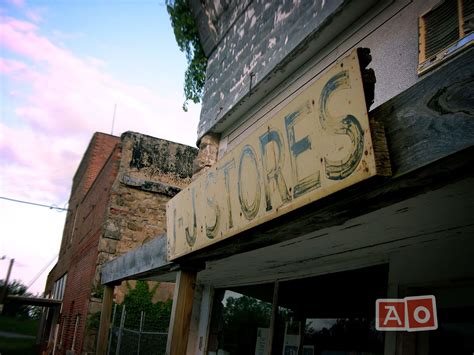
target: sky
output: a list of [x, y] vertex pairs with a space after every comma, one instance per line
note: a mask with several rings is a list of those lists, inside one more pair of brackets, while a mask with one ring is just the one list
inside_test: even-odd
[[[93, 133], [97, 131], [119, 135], [126, 131], [133, 131], [177, 142], [195, 146], [200, 106], [190, 103], [188, 113], [181, 110], [184, 100], [183, 85], [186, 62], [184, 53], [179, 52], [163, 0], [0, 0], [0, 197], [67, 208], [72, 178]], [[53, 209], [29, 205], [0, 199], [0, 257], [7, 256], [0, 263], [0, 280], [5, 278], [10, 259], [15, 258], [11, 277], [31, 287], [27, 290], [35, 294], [43, 292], [47, 275], [55, 262], [59, 249], [66, 213]]]

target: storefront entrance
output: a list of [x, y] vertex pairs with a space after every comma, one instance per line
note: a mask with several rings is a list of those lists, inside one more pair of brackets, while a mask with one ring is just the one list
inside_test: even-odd
[[268, 354], [271, 346], [271, 354], [295, 355], [299, 354], [310, 355], [379, 354], [384, 353], [384, 334], [375, 330], [375, 299], [386, 297], [388, 270], [387, 264], [367, 268], [289, 281], [216, 290], [213, 308], [208, 349], [210, 354], [234, 355], [249, 354]]

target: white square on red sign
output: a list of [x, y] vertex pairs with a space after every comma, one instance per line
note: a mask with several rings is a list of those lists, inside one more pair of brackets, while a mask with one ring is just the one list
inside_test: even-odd
[[405, 297], [406, 305], [406, 309], [407, 331], [420, 331], [433, 330], [438, 329], [435, 296], [417, 296], [413, 297]]
[[405, 318], [406, 314], [405, 307], [405, 300], [401, 299], [380, 299], [376, 301], [376, 329], [380, 331], [397, 330], [406, 330], [406, 322]]

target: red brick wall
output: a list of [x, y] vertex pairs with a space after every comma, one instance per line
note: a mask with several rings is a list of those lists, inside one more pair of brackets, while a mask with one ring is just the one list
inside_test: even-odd
[[80, 222], [78, 218], [79, 213], [78, 208], [84, 198], [85, 194], [95, 180], [114, 148], [120, 141], [119, 137], [109, 135], [101, 133], [95, 133], [91, 140], [78, 168], [74, 176], [70, 199], [69, 200], [69, 210], [66, 220], [60, 250], [59, 260], [49, 275], [45, 289], [47, 293], [52, 290], [54, 282], [65, 273], [66, 273], [70, 265], [73, 253], [71, 241], [77, 233], [77, 229]]
[[86, 194], [98, 175], [115, 145], [120, 142], [120, 138], [118, 137], [98, 132], [96, 132], [93, 136], [77, 170], [73, 178], [73, 182], [72, 191], [80, 198]]
[[65, 293], [62, 316], [66, 319], [66, 324], [64, 334], [64, 347], [62, 351], [72, 348], [72, 343], [76, 326], [76, 317], [79, 316], [79, 321], [76, 333], [76, 339], [74, 349], [80, 353], [82, 346], [82, 341], [87, 319], [87, 312], [91, 289], [91, 281], [94, 274], [94, 267], [97, 254], [96, 243], [89, 243], [86, 250], [83, 250], [79, 258], [75, 258], [68, 273], [68, 279]]
[[[76, 327], [76, 317], [79, 316], [74, 349], [79, 353], [82, 351], [82, 345], [87, 319], [91, 287], [94, 276], [98, 250], [98, 244], [102, 231], [102, 227], [110, 197], [110, 189], [117, 175], [120, 162], [120, 145], [116, 144], [118, 137], [96, 135], [90, 145], [87, 154], [88, 158], [83, 160], [82, 165], [86, 160], [91, 165], [91, 169], [82, 167], [84, 172], [81, 180], [76, 180], [79, 190], [72, 190], [70, 201], [75, 207], [68, 217], [64, 231], [64, 239], [59, 259], [57, 264], [49, 276], [48, 288], [52, 288], [53, 282], [67, 272], [68, 276], [63, 301], [63, 306], [61, 318], [65, 321], [62, 344], [57, 354], [64, 354], [66, 350], [71, 349]], [[89, 184], [90, 177], [94, 177], [92, 184], [88, 187], [88, 191], [84, 194], [81, 188]], [[113, 150], [108, 150], [114, 141]], [[108, 156], [104, 157], [107, 150]], [[104, 150], [99, 154], [100, 149]], [[76, 177], [81, 175], [76, 173]]]
[[74, 300], [74, 306], [71, 314], [65, 314], [67, 318], [71, 320], [68, 326], [67, 340], [72, 343], [75, 326], [76, 315], [80, 315], [80, 321], [77, 327], [75, 349], [80, 353], [83, 347], [83, 340], [87, 319], [92, 283], [95, 273], [95, 269], [98, 252], [98, 245], [102, 232], [102, 227], [110, 197], [110, 189], [117, 175], [120, 161], [120, 146], [117, 145], [100, 172], [79, 206], [77, 213], [76, 230], [72, 245], [71, 266], [68, 273], [68, 280], [64, 297], [64, 309], [69, 310], [68, 305]]

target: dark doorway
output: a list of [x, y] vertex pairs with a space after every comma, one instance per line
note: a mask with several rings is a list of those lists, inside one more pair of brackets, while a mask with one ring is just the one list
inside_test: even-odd
[[273, 331], [272, 354], [297, 355], [323, 355], [384, 354], [384, 334], [375, 330], [375, 303], [378, 298], [385, 298], [387, 293], [388, 265], [382, 265], [367, 268], [295, 280], [280, 282], [278, 286], [278, 304], [275, 325], [271, 330], [272, 307], [275, 284], [264, 284], [216, 290], [214, 301], [208, 347], [208, 351], [231, 355], [253, 354], [258, 355], [267, 355], [270, 349], [269, 340]]
[[300, 354], [309, 355], [384, 354], [384, 334], [375, 330], [375, 303], [378, 298], [385, 298], [387, 293], [388, 265], [382, 265], [367, 268], [284, 282], [280, 283], [278, 300], [279, 310], [274, 335], [273, 354], [295, 355]]

